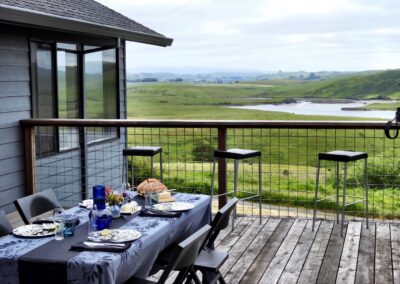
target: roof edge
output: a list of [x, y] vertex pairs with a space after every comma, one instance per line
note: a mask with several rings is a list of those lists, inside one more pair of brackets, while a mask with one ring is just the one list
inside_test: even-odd
[[106, 25], [95, 24], [87, 21], [53, 15], [30, 10], [28, 9], [18, 8], [2, 4], [0, 4], [0, 20], [23, 25], [30, 25], [40, 27], [47, 29], [52, 29], [89, 34], [93, 35], [111, 37], [117, 37], [136, 42], [166, 47], [171, 45], [174, 40], [171, 38], [161, 36], [157, 36], [139, 32], [135, 32]]

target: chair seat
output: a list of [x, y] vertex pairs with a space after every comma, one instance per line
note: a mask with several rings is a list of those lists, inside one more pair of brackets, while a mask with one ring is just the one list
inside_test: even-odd
[[354, 161], [362, 159], [366, 159], [368, 158], [368, 154], [364, 152], [359, 152], [345, 151], [338, 150], [334, 151], [322, 153], [319, 153], [318, 157], [320, 161], [321, 160], [327, 160], [332, 161], [345, 162]]
[[256, 150], [240, 149], [233, 148], [225, 151], [217, 150], [214, 151], [214, 157], [219, 158], [239, 159], [243, 159], [262, 156], [261, 155], [261, 151]]
[[228, 253], [223, 251], [214, 250], [210, 250], [208, 249], [206, 250], [202, 250], [199, 255], [194, 264], [194, 268], [202, 271], [207, 270], [213, 271], [217, 270], [221, 269], [220, 268], [225, 262], [228, 258]]
[[123, 150], [123, 155], [126, 156], [154, 156], [159, 153], [162, 152], [162, 147], [156, 146], [134, 146]]

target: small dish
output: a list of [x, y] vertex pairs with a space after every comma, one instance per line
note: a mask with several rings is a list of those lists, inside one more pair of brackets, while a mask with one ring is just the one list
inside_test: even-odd
[[120, 214], [123, 215], [132, 215], [136, 213], [141, 211], [142, 207], [141, 206], [137, 206], [136, 210], [131, 212], [123, 212], [121, 209]]
[[89, 240], [95, 242], [126, 242], [133, 241], [141, 237], [142, 234], [138, 231], [129, 229], [107, 229], [100, 231], [92, 232], [88, 237]]
[[84, 208], [91, 209], [93, 208], [93, 199], [88, 199], [86, 200], [81, 200], [83, 201], [79, 202], [79, 206]]

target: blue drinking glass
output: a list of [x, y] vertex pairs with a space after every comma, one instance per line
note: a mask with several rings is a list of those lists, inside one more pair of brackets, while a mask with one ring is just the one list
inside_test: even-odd
[[97, 207], [98, 210], [106, 209], [105, 208], [106, 201], [105, 186], [103, 185], [95, 185], [93, 188], [93, 197], [94, 203]]

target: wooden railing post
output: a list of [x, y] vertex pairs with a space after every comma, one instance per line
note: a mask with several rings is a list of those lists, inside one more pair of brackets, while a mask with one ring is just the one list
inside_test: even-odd
[[35, 126], [24, 126], [24, 138], [25, 160], [25, 187], [26, 195], [32, 195], [35, 191], [35, 179], [36, 175], [35, 160], [36, 156], [35, 135]]
[[[227, 177], [226, 160], [224, 159], [219, 159], [218, 162], [218, 195], [219, 193], [218, 204], [219, 208], [222, 208], [227, 202], [227, 198], [226, 194], [227, 190]], [[218, 130], [218, 150], [226, 150], [227, 138], [227, 128], [223, 127], [219, 127]], [[223, 194], [225, 195], [220, 195]]]

